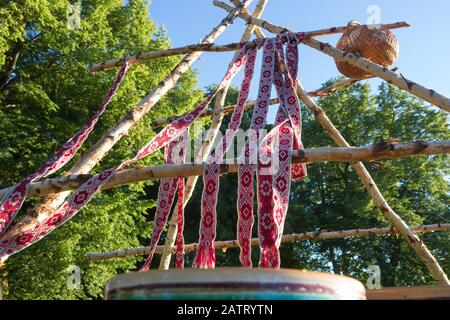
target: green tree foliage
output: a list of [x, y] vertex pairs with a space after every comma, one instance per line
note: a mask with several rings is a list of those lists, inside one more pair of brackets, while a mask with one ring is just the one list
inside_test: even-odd
[[[148, 3], [144, 0], [130, 0], [125, 7], [122, 0], [81, 0], [81, 23], [79, 27], [68, 24], [67, 11], [70, 2], [65, 0], [0, 0], [0, 137], [0, 187], [7, 187], [35, 170], [81, 127], [98, 107], [114, 78], [117, 70], [92, 74], [86, 69], [87, 65], [132, 53], [170, 48], [170, 42], [164, 30], [159, 30], [147, 15]], [[99, 193], [75, 218], [32, 247], [9, 259], [5, 268], [1, 270], [3, 291], [8, 299], [102, 299], [105, 282], [116, 274], [134, 269], [142, 258], [132, 258], [100, 263], [88, 263], [85, 258], [87, 252], [133, 247], [149, 242], [156, 187], [150, 181]], [[82, 149], [66, 168], [79, 159], [80, 154], [96, 142], [110, 127], [147, 94], [167, 75], [181, 58], [171, 57], [133, 66], [111, 103]], [[110, 167], [133, 156], [154, 134], [150, 125], [151, 120], [191, 110], [204, 94], [195, 89], [196, 79], [192, 71], [181, 78], [178, 85], [155, 106], [148, 116], [113, 148], [95, 171]], [[69, 290], [67, 286], [67, 269], [71, 264], [81, 268], [81, 290]], [[156, 154], [140, 162], [145, 165], [161, 163], [161, 154]], [[35, 201], [27, 201], [23, 212], [32, 207]]]

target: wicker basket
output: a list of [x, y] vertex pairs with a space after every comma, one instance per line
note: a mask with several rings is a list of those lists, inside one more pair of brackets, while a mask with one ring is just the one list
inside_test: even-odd
[[[399, 44], [394, 34], [388, 29], [381, 27], [372, 29], [362, 25], [356, 21], [350, 21], [345, 32], [337, 44], [337, 48], [343, 51], [354, 53], [359, 55], [371, 61], [384, 67], [388, 67], [394, 64], [397, 59], [399, 51]], [[338, 70], [344, 75], [353, 79], [363, 79], [372, 76], [364, 70], [353, 66], [342, 60], [335, 60]]]

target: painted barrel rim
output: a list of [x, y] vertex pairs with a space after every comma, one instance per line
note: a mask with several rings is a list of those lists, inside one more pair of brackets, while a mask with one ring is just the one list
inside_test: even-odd
[[240, 300], [366, 300], [365, 287], [357, 280], [347, 277], [330, 274], [286, 269], [276, 270], [229, 268], [218, 268], [213, 270], [188, 269], [163, 271], [159, 270], [153, 270], [143, 273], [129, 273], [120, 275], [109, 281], [105, 290], [105, 299], [110, 300]]

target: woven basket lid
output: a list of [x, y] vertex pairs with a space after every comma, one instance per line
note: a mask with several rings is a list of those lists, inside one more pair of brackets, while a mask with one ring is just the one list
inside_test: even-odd
[[[343, 51], [350, 52], [361, 56], [375, 63], [384, 67], [388, 67], [394, 64], [398, 58], [399, 50], [399, 44], [394, 34], [388, 29], [381, 26], [369, 28], [370, 27], [362, 25], [357, 21], [353, 20], [348, 23], [346, 30], [337, 44], [337, 48]], [[353, 66], [345, 61], [335, 59], [338, 70], [344, 75], [353, 79], [363, 79], [372, 76], [364, 70]]]

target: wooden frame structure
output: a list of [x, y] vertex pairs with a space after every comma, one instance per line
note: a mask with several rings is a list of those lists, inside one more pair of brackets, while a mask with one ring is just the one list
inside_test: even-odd
[[[260, 39], [265, 39], [262, 29], [278, 35], [290, 30], [260, 19], [268, 0], [259, 0], [254, 12], [250, 14], [247, 9], [252, 0], [241, 1], [231, 0], [235, 7], [218, 0], [213, 0], [214, 5], [228, 11], [227, 15], [200, 43], [161, 51], [135, 54], [128, 57], [131, 63], [135, 63], [175, 55], [185, 54], [184, 58], [162, 82], [134, 108], [125, 115], [94, 145], [90, 148], [72, 168], [62, 177], [40, 181], [33, 184], [30, 189], [29, 197], [45, 197], [43, 201], [35, 207], [32, 214], [27, 214], [21, 221], [1, 237], [7, 238], [28, 230], [35, 222], [44, 220], [52, 210], [60, 205], [72, 190], [78, 187], [90, 177], [89, 173], [118, 141], [149, 112], [150, 108], [156, 104], [167, 92], [175, 86], [180, 77], [205, 51], [216, 52], [237, 51], [246, 43], [252, 45], [250, 39], [253, 33]], [[371, 146], [351, 147], [313, 98], [329, 95], [340, 88], [355, 84], [356, 80], [344, 79], [330, 86], [307, 93], [298, 81], [298, 95], [339, 148], [323, 148], [303, 150], [292, 154], [295, 161], [307, 163], [323, 161], [338, 161], [351, 163], [370, 195], [392, 227], [380, 229], [353, 230], [318, 233], [314, 232], [285, 236], [282, 242], [396, 234], [403, 237], [426, 265], [436, 281], [444, 288], [446, 298], [450, 296], [450, 281], [436, 259], [417, 235], [417, 233], [450, 231], [450, 225], [446, 224], [410, 228], [388, 204], [362, 162], [403, 157], [450, 154], [450, 141], [424, 141], [401, 144], [381, 143]], [[354, 66], [365, 69], [374, 77], [378, 77], [450, 113], [450, 99], [433, 90], [420, 85], [391, 70], [384, 68], [356, 55], [338, 50], [329, 44], [318, 41], [316, 37], [344, 32], [346, 27], [335, 27], [326, 29], [304, 32], [304, 44], [336, 59], [343, 60]], [[110, 188], [139, 181], [181, 176], [188, 176], [184, 206], [189, 201], [203, 168], [200, 164], [145, 167], [131, 169], [118, 173], [104, 188]], [[224, 88], [218, 96], [213, 109], [206, 112], [201, 116], [212, 116], [211, 129], [195, 160], [200, 163], [207, 158], [217, 135], [224, 115], [233, 111], [233, 106], [223, 106], [228, 88]], [[248, 23], [240, 41], [225, 45], [215, 45], [214, 42], [238, 16]], [[173, 215], [165, 246], [158, 247], [157, 252], [162, 254], [160, 269], [167, 269], [171, 258], [176, 230], [176, 215]], [[88, 258], [92, 260], [101, 260], [146, 254], [149, 248], [137, 248], [104, 253], [89, 253]], [[117, 67], [122, 64], [123, 59], [114, 59], [102, 63], [90, 66], [90, 71], [95, 72]], [[438, 297], [435, 293], [437, 287], [433, 287], [422, 294], [411, 293], [414, 289], [405, 289], [408, 293], [400, 293], [407, 297], [414, 298], [425, 296]], [[381, 297], [390, 298], [400, 294], [397, 289], [387, 289], [383, 292], [369, 292], [374, 299]], [[178, 116], [153, 121], [153, 127], [160, 127], [174, 121]], [[237, 246], [236, 241], [216, 242], [216, 248], [226, 249]], [[392, 29], [409, 27], [408, 22], [399, 22], [383, 26]], [[222, 165], [222, 173], [236, 172], [236, 164]], [[187, 244], [184, 251], [194, 251], [197, 244]], [[245, 108], [250, 109], [254, 107], [254, 103], [248, 103]], [[0, 196], [6, 193], [8, 189], [0, 190]], [[251, 244], [256, 245], [259, 240], [253, 239]], [[273, 99], [271, 104], [277, 104], [279, 100]]]

